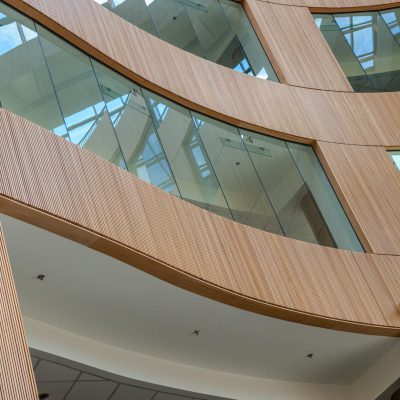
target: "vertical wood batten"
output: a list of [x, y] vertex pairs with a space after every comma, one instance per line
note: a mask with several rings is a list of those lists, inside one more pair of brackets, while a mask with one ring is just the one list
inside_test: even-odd
[[243, 5], [257, 32], [261, 41], [266, 49], [283, 82], [290, 85], [325, 90], [353, 92], [353, 90], [344, 73], [323, 36], [316, 25], [309, 9], [302, 7], [294, 7], [264, 2], [256, 0], [244, 0]]
[[37, 400], [37, 393], [35, 379], [33, 373], [29, 351], [27, 345], [18, 301], [5, 241], [2, 230], [0, 225], [0, 400]]

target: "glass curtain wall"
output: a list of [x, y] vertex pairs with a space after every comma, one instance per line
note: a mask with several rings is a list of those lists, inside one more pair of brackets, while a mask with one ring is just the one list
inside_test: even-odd
[[400, 91], [400, 28], [399, 24], [400, 8], [391, 10], [340, 14], [314, 14], [315, 21], [331, 48], [340, 65], [341, 65], [353, 88], [357, 92], [367, 92]]
[[203, 0], [199, 1], [187, 0], [94, 0], [114, 13], [131, 23], [173, 45], [196, 55], [240, 72], [266, 79], [279, 81], [240, 3], [230, 0]]
[[298, 239], [327, 246], [359, 251], [363, 250], [311, 147], [265, 136], [241, 129], [194, 112], [141, 87], [94, 60], [31, 20], [0, 2], [0, 71], [4, 79], [0, 79], [0, 100], [3, 107], [52, 131], [56, 134], [95, 153], [157, 187], [216, 214], [256, 228]]

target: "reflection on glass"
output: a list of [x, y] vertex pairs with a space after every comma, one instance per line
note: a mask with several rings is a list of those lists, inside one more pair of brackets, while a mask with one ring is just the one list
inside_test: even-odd
[[121, 77], [119, 75], [98, 63], [94, 62], [95, 72], [102, 91], [111, 120], [129, 170], [140, 178], [166, 191], [179, 196], [179, 192], [168, 161], [158, 137], [154, 124], [151, 118], [141, 91], [140, 87]]
[[369, 85], [369, 79], [367, 75], [343, 34], [338, 25], [333, 15], [329, 14], [323, 14], [319, 15], [314, 15], [317, 24], [336, 57], [344, 72], [348, 78], [355, 91], [359, 91]]
[[381, 15], [383, 19], [398, 43], [399, 43], [400, 37], [400, 26], [399, 22], [400, 14], [400, 9], [396, 7], [396, 9], [385, 10], [380, 12]]
[[246, 56], [242, 61], [240, 68], [243, 68], [243, 72], [250, 74], [246, 69], [246, 64], [251, 66], [251, 74], [263, 79], [278, 81], [278, 79], [271, 65], [267, 59], [265, 54], [241, 4], [237, 2], [229, 0], [220, 0], [221, 4], [232, 30], [237, 37], [241, 47], [244, 49]]
[[[4, 77], [0, 83], [0, 100], [2, 106], [49, 129], [71, 141], [128, 170], [147, 182], [212, 212], [250, 226], [294, 238], [333, 247], [362, 251], [361, 246], [334, 193], [311, 147], [287, 142], [243, 130], [193, 112], [139, 86], [92, 59], [43, 28], [0, 3], [0, 36], [0, 71]], [[236, 36], [215, 26], [210, 28], [215, 35], [215, 43], [199, 28], [206, 23], [201, 14], [203, 8], [211, 10], [218, 5], [218, 10], [209, 12], [222, 17], [220, 3], [208, 0], [197, 10], [184, 10], [208, 54], [226, 54], [232, 43], [240, 49], [243, 44], [237, 25], [232, 22]], [[249, 60], [240, 56], [234, 62], [244, 71], [257, 71]], [[122, 0], [106, 0], [106, 4], [113, 9], [125, 4]], [[160, 0], [147, 1], [148, 7]], [[184, 9], [187, 5], [186, 0], [180, 3]]]
[[198, 130], [208, 156], [232, 213], [234, 220], [255, 227], [277, 233], [283, 233], [274, 211], [259, 179], [237, 128], [203, 116], [199, 114], [193, 113]]
[[264, 79], [279, 81], [245, 13], [241, 4], [231, 0], [202, 0], [201, 2], [189, 0], [119, 0], [95, 0], [124, 19], [154, 35], [182, 49], [234, 70]]
[[349, 79], [355, 91], [369, 92], [380, 91], [395, 91], [400, 90], [400, 48], [397, 35], [399, 35], [396, 9], [383, 12], [374, 11], [361, 13], [331, 14], [320, 14], [314, 16], [316, 22]]
[[38, 25], [37, 30], [47, 65], [70, 139], [74, 143], [86, 148], [96, 153], [117, 165], [123, 166], [122, 155], [98, 84], [89, 57], [52, 34]]
[[400, 151], [390, 151], [388, 152], [391, 157], [394, 164], [399, 171], [400, 171]]
[[6, 6], [0, 3], [0, 45], [0, 105], [17, 114], [50, 130], [54, 130], [58, 135], [66, 137], [67, 134], [51, 80], [33, 21], [25, 17]]
[[312, 148], [308, 146], [287, 141], [287, 145], [299, 171], [312, 197], [314, 203], [325, 222], [326, 226], [321, 228], [320, 235], [326, 241], [330, 241], [329, 236], [333, 239], [337, 247], [349, 250], [364, 251], [354, 231], [329, 182]]
[[196, 127], [188, 110], [159, 96], [145, 90], [144, 92], [147, 103], [155, 124], [166, 155], [169, 161], [182, 197], [187, 200], [201, 207], [231, 219], [231, 214], [210, 162], [203, 146]]
[[[185, 2], [180, 2], [173, 0], [155, 0], [150, 4], [148, 5], [148, 9], [160, 38], [180, 48], [204, 58], [205, 53], [194, 30], [189, 18], [187, 10], [187, 7], [184, 6]], [[193, 2], [194, 7], [202, 8], [203, 6]], [[187, 3], [191, 3], [189, 0]]]
[[266, 191], [276, 212], [286, 236], [297, 238], [301, 237], [307, 241], [328, 246], [335, 247], [335, 242], [327, 227], [316, 202], [306, 183], [303, 179], [297, 167], [285, 141], [256, 134], [241, 129], [241, 134], [246, 147]]

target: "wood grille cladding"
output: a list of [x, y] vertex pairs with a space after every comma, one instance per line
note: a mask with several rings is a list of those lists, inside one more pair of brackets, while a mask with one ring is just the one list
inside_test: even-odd
[[384, 9], [399, 6], [400, 2], [399, 0], [276, 0], [257, 0], [268, 3], [276, 3], [286, 5], [311, 8], [315, 11], [328, 12], [353, 11], [358, 11], [376, 9]]
[[[368, 145], [398, 146], [400, 142], [400, 114], [397, 109], [400, 102], [400, 92], [375, 94], [316, 90], [266, 81], [235, 72], [187, 53], [166, 43], [139, 29], [110, 12], [92, 0], [68, 0], [68, 7], [63, 0], [5, 0], [10, 4], [30, 15], [90, 54], [147, 87], [191, 108], [219, 118], [235, 125], [266, 133], [271, 133], [284, 138], [290, 138], [309, 143], [313, 140], [318, 140], [341, 143]], [[269, 36], [262, 27], [271, 22], [277, 12], [281, 21], [285, 20], [285, 26], [299, 26], [299, 17], [305, 24], [301, 37], [309, 41], [306, 31], [313, 32], [311, 36], [320, 35], [319, 42], [307, 41], [304, 46], [316, 46], [315, 53], [326, 54], [328, 49], [311, 16], [285, 6], [273, 7], [274, 13], [255, 13], [255, 17], [260, 18], [260, 26], [266, 42], [278, 40], [280, 50], [291, 56], [291, 51], [296, 50], [297, 61], [292, 68], [304, 69], [301, 75], [291, 74], [293, 80], [300, 76], [308, 80], [315, 76], [314, 87], [318, 89], [319, 84], [334, 67], [324, 65], [332, 59], [318, 58], [313, 69], [304, 74], [310, 64], [306, 58], [307, 50], [301, 58], [301, 46], [296, 48], [288, 42], [292, 36], [288, 34], [278, 39]], [[278, 54], [270, 59], [282, 60], [283, 54]], [[288, 60], [287, 65], [280, 68], [283, 72], [288, 66]], [[248, 4], [259, 0], [247, 0]], [[290, 34], [298, 35], [294, 29]], [[87, 15], [91, 18], [81, 18]]]
[[398, 255], [359, 254], [327, 248], [281, 237], [233, 222], [203, 210], [159, 190], [91, 153], [59, 138], [51, 133], [4, 110], [0, 110], [0, 211], [67, 237], [126, 262], [176, 285], [216, 300], [255, 312], [309, 324], [351, 331], [387, 335], [400, 335], [400, 294], [397, 289], [400, 283], [400, 259]]
[[0, 400], [36, 400], [37, 396], [36, 385], [29, 352], [27, 345], [14, 283], [3, 234], [0, 226]]

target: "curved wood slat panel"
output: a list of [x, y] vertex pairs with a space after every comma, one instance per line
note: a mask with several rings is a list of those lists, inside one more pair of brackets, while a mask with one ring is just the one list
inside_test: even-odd
[[294, 321], [331, 328], [382, 335], [400, 335], [399, 292], [395, 288], [400, 279], [400, 256], [359, 254], [324, 247], [282, 237], [236, 223], [205, 211], [155, 188], [93, 154], [59, 138], [47, 131], [4, 110], [0, 110], [0, 211], [70, 238], [126, 262], [176, 285], [216, 300], [255, 312]]
[[2, 231], [0, 226], [0, 400], [36, 400], [38, 395], [28, 347], [26, 341], [20, 310], [5, 241]]
[[353, 144], [395, 146], [400, 143], [400, 114], [397, 109], [400, 102], [400, 93], [350, 93], [307, 89], [266, 81], [241, 74], [197, 57], [172, 46], [135, 27], [102, 7], [93, 0], [69, 0], [67, 8], [62, 0], [5, 0], [10, 4], [24, 11], [80, 47], [125, 75], [185, 105], [234, 124], [281, 137], [306, 142], [314, 140]]
[[324, 90], [344, 91], [353, 92], [352, 88], [325, 39], [317, 27], [309, 10], [304, 7], [293, 7], [253, 0], [245, 0], [243, 5], [265, 47], [269, 49], [268, 54], [281, 71], [280, 75], [284, 78], [283, 82], [295, 86], [312, 87]]
[[344, 12], [370, 10], [380, 10], [400, 6], [400, 0], [275, 0], [258, 0], [256, 1], [301, 7], [307, 7], [312, 9], [312, 11], [319, 12]]

